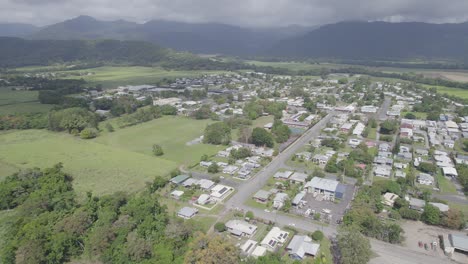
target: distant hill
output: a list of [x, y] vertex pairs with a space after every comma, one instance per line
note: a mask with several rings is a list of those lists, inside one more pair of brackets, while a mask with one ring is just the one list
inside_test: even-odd
[[7, 37], [0, 37], [0, 67], [16, 67], [38, 65], [49, 65], [55, 63], [70, 63], [84, 65], [120, 64], [131, 65], [152, 66], [156, 65], [171, 69], [204, 70], [236, 70], [246, 66], [236, 62], [222, 62], [213, 60], [188, 53], [177, 52], [157, 45], [149, 42], [139, 41], [99, 40], [27, 40], [19, 38]]
[[[446, 60], [468, 63], [468, 23], [454, 24], [404, 23], [370, 22], [344, 22], [316, 27], [305, 27], [296, 25], [285, 27], [259, 28], [249, 28], [217, 23], [188, 23], [159, 20], [154, 20], [141, 24], [122, 20], [112, 21], [101, 21], [88, 16], [82, 16], [38, 29], [31, 28], [22, 30], [10, 29], [11, 35], [20, 34], [26, 34], [28, 38], [36, 40], [52, 39], [57, 40], [69, 40], [84, 39], [88, 40], [105, 39], [146, 41], [179, 51], [208, 54], [221, 54], [249, 57], [309, 59], [307, 58], [345, 61], [448, 61]], [[9, 31], [4, 28], [4, 32]]]
[[122, 20], [114, 21], [100, 21], [88, 16], [81, 16], [76, 18], [45, 27], [37, 32], [29, 36], [33, 39], [58, 39], [62, 40], [79, 39], [107, 39], [130, 40], [139, 40], [148, 41], [159, 44], [163, 46], [181, 51], [187, 51], [196, 53], [215, 54], [219, 53], [231, 55], [255, 55], [279, 40], [307, 32], [311, 28], [296, 26], [273, 28], [252, 29], [217, 23], [188, 23], [158, 20], [153, 20], [143, 24], [139, 24]]
[[26, 40], [18, 38], [0, 37], [0, 66], [5, 67], [36, 65], [44, 65], [59, 62], [72, 62], [76, 61], [97, 62], [125, 62], [139, 64], [147, 64], [160, 62], [166, 60], [170, 55], [172, 51], [160, 47], [150, 43], [131, 41], [105, 40], [94, 41], [76, 40]]
[[401, 23], [371, 22], [343, 22], [338, 24], [325, 25], [302, 36], [298, 36], [277, 42], [267, 53], [272, 56], [295, 57], [301, 58], [305, 57], [316, 58], [360, 60], [404, 60], [413, 59], [436, 60], [449, 60], [468, 61], [468, 23], [454, 24]]
[[39, 30], [39, 28], [29, 24], [13, 23], [1, 23], [0, 26], [0, 36], [15, 37], [23, 37], [32, 35], [34, 33]]

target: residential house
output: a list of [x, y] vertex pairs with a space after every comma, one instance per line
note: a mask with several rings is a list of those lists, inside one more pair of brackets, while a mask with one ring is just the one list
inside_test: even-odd
[[305, 198], [306, 192], [304, 191], [299, 192], [293, 199], [292, 202], [291, 202], [293, 206], [297, 206], [302, 204], [306, 202], [304, 201], [303, 200], [304, 196]]
[[273, 227], [261, 242], [260, 245], [264, 247], [268, 250], [271, 251], [275, 251], [277, 247], [279, 247], [283, 245], [286, 241], [289, 235], [289, 232], [284, 231], [277, 227]]
[[224, 185], [218, 184], [211, 189], [211, 193], [210, 196], [216, 200], [221, 201], [219, 200], [223, 200], [232, 189], [233, 188]]
[[198, 212], [198, 209], [189, 207], [183, 207], [183, 208], [179, 210], [177, 215], [182, 218], [186, 219], [190, 219], [194, 217]]
[[393, 193], [388, 192], [383, 195], [383, 199], [382, 203], [391, 207], [393, 207], [395, 200], [399, 198], [399, 196]]
[[227, 167], [223, 168], [223, 173], [225, 174], [234, 175], [235, 173], [239, 168], [238, 167], [233, 165], [228, 165], [230, 166], [225, 166]]
[[228, 233], [229, 231], [232, 235], [246, 237], [251, 237], [257, 230], [257, 226], [251, 224], [245, 221], [241, 220], [231, 220], [227, 222], [226, 222], [225, 226], [226, 226]]
[[392, 170], [391, 167], [387, 166], [379, 165], [381, 166], [378, 166], [374, 167], [374, 174], [375, 176], [389, 178], [391, 175]]
[[253, 197], [256, 201], [261, 203], [265, 203], [267, 202], [269, 198], [272, 193], [268, 191], [262, 190], [260, 190], [256, 192]]
[[284, 171], [282, 172], [278, 171], [278, 173], [277, 171], [273, 177], [276, 179], [281, 180], [285, 180], [289, 179], [289, 177], [294, 173], [291, 171]]
[[457, 172], [456, 168], [452, 167], [442, 167], [442, 169], [444, 176], [448, 177], [452, 177], [454, 178], [458, 176], [458, 172]]
[[276, 194], [273, 200], [273, 207], [276, 209], [281, 209], [283, 207], [286, 200], [290, 198], [289, 197], [286, 193], [284, 193], [281, 192]]
[[303, 260], [305, 257], [310, 256], [316, 256], [320, 247], [320, 244], [314, 243], [313, 243], [311, 238], [307, 236], [295, 235], [290, 242], [286, 248], [288, 251], [290, 257], [297, 260]]
[[207, 194], [202, 194], [198, 197], [197, 202], [197, 204], [202, 205], [204, 205], [210, 202], [211, 200], [211, 196]]
[[415, 198], [410, 198], [409, 201], [409, 205], [410, 209], [416, 210], [419, 211], [423, 211], [426, 204], [427, 203], [423, 200]]
[[186, 180], [190, 178], [190, 176], [186, 175], [178, 175], [178, 176], [171, 178], [170, 182], [174, 184], [179, 185], [181, 184]]
[[428, 174], [424, 173], [420, 173], [417, 178], [417, 182], [424, 185], [433, 185], [434, 183], [434, 177]]
[[181, 198], [184, 193], [184, 191], [179, 190], [175, 190], [173, 191], [172, 191], [170, 195], [175, 199], [178, 200]]
[[304, 173], [299, 172], [295, 172], [290, 176], [289, 180], [294, 183], [305, 183], [307, 178], [308, 178], [308, 175]]

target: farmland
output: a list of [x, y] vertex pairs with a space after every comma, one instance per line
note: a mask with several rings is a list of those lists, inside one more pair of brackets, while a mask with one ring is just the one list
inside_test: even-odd
[[82, 195], [87, 191], [92, 191], [97, 194], [106, 194], [118, 191], [136, 191], [140, 189], [156, 175], [165, 175], [178, 166], [175, 162], [121, 149], [90, 141], [85, 141], [63, 133], [55, 133], [43, 130], [6, 131], [0, 134], [0, 177], [12, 172], [12, 167], [25, 168], [37, 167], [44, 168], [62, 162], [66, 172], [70, 173], [74, 178], [75, 189]]
[[123, 85], [130, 85], [153, 84], [158, 82], [165, 78], [192, 77], [196, 77], [204, 74], [221, 73], [220, 71], [184, 71], [168, 70], [158, 67], [142, 67], [138, 66], [122, 67], [118, 67], [104, 66], [106, 67], [101, 67], [83, 70], [75, 70], [63, 72], [64, 73], [91, 73], [90, 75], [65, 77], [68, 78], [82, 78], [92, 84], [101, 84], [105, 88], [114, 88]]
[[9, 88], [4, 87], [0, 87], [0, 115], [9, 114], [19, 113], [34, 112], [46, 112], [53, 106], [49, 105], [40, 104], [38, 100], [38, 91], [16, 91]]

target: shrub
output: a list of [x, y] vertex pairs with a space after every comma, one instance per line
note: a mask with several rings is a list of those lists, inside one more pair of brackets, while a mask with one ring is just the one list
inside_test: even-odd
[[97, 137], [98, 133], [98, 131], [96, 129], [92, 128], [85, 128], [79, 134], [82, 139], [91, 139]]
[[312, 238], [316, 241], [320, 241], [322, 240], [324, 236], [323, 232], [322, 232], [318, 230], [314, 231], [312, 234]]
[[214, 161], [213, 164], [211, 164], [208, 168], [208, 172], [211, 173], [218, 173], [219, 171], [219, 167]]
[[217, 222], [214, 227], [214, 229], [218, 232], [222, 232], [226, 231], [226, 227], [224, 223], [220, 222]]

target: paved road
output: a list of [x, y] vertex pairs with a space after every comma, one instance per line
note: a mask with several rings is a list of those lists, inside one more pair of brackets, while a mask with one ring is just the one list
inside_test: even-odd
[[251, 180], [239, 186], [236, 194], [229, 199], [225, 204], [226, 209], [239, 208], [245, 208], [244, 202], [251, 197], [251, 196], [265, 185], [270, 177], [289, 159], [303, 146], [320, 134], [320, 130], [325, 127], [332, 117], [334, 113], [331, 113], [326, 116], [314, 126], [308, 130], [292, 144], [277, 156], [266, 166], [254, 176], [253, 176]]
[[386, 120], [387, 118], [387, 112], [390, 106], [391, 100], [391, 98], [389, 97], [385, 97], [384, 101], [382, 105], [378, 111], [377, 114], [378, 119], [382, 121]]
[[[238, 185], [237, 193], [224, 203], [225, 209], [219, 216], [221, 219], [228, 211], [238, 209], [248, 211], [252, 211], [256, 217], [268, 220], [275, 222], [278, 226], [292, 226], [297, 229], [309, 232], [316, 230], [320, 230], [327, 236], [336, 236], [336, 226], [331, 225], [327, 226], [323, 226], [299, 216], [291, 216], [275, 212], [269, 212], [256, 208], [251, 207], [244, 204], [256, 191], [264, 186], [268, 180], [278, 169], [282, 167], [287, 160], [304, 145], [319, 135], [320, 131], [329, 121], [332, 117], [334, 113], [331, 113], [306, 132], [295, 142], [289, 147], [282, 152], [270, 163], [253, 177], [250, 181]], [[424, 253], [413, 251], [407, 248], [391, 244], [376, 240], [371, 240], [371, 244], [373, 251], [379, 255], [377, 258], [372, 259], [371, 263], [376, 264], [392, 264], [396, 263], [403, 264], [432, 264], [451, 263], [448, 259], [425, 255]]]
[[467, 204], [468, 206], [468, 201], [466, 197], [462, 195], [458, 195], [452, 194], [453, 195], [447, 194], [440, 194], [434, 193], [433, 196], [443, 200], [445, 200], [456, 203], [463, 204]]

